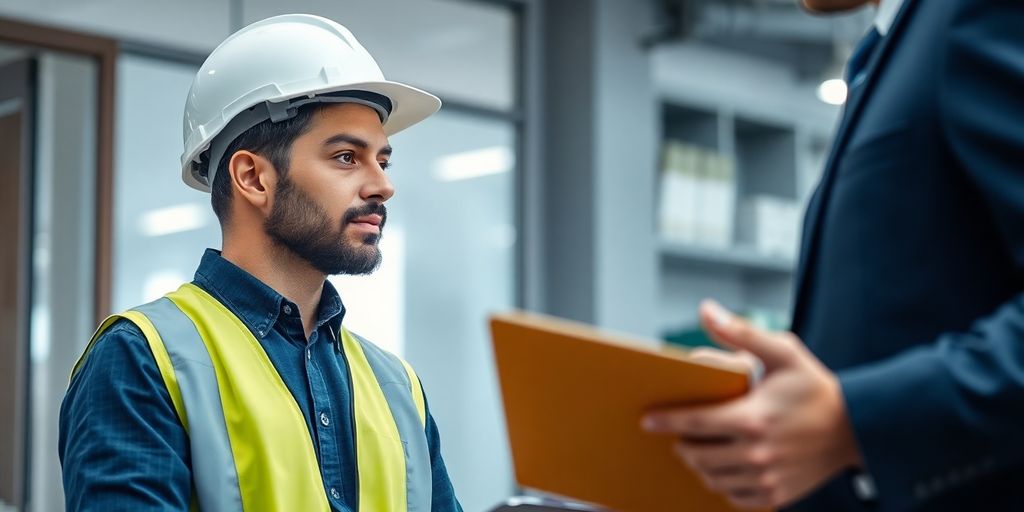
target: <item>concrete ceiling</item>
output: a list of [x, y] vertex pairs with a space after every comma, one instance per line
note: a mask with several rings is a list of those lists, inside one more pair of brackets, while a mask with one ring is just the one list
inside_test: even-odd
[[874, 16], [874, 10], [868, 8], [841, 15], [820, 16], [809, 14], [798, 6], [797, 0], [656, 0], [660, 5], [659, 21], [663, 24], [655, 31], [656, 44], [669, 44], [686, 41], [702, 43], [773, 62], [790, 68], [796, 76], [811, 80], [845, 59]]

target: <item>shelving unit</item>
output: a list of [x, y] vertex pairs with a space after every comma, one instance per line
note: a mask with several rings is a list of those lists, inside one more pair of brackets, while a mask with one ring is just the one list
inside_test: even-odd
[[[776, 318], [787, 318], [791, 308], [796, 246], [789, 255], [758, 252], [741, 222], [740, 210], [745, 199], [755, 196], [767, 196], [798, 204], [801, 212], [820, 171], [828, 142], [828, 131], [783, 115], [767, 116], [762, 112], [737, 110], [736, 104], [701, 101], [688, 102], [675, 97], [662, 100], [662, 133], [664, 141], [675, 141], [713, 152], [735, 162], [735, 211], [733, 216], [732, 243], [730, 247], [707, 247], [691, 241], [680, 241], [661, 236], [659, 245], [660, 261], [659, 331], [666, 336], [673, 336], [696, 327], [696, 310], [703, 298], [715, 298], [734, 311]], [[793, 222], [802, 221], [802, 215], [796, 215]]]
[[790, 275], [794, 271], [795, 262], [791, 259], [775, 256], [760, 254], [749, 248], [739, 246], [730, 250], [702, 247], [698, 245], [674, 242], [669, 240], [662, 240], [660, 246], [661, 256], [665, 267], [679, 267], [692, 270], [704, 270], [712, 272], [721, 271], [736, 271], [749, 275], [773, 275], [782, 277]]

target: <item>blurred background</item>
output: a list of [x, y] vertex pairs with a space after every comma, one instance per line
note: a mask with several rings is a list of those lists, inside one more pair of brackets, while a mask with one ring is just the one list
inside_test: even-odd
[[192, 78], [207, 53], [232, 32], [253, 21], [290, 11], [325, 15], [348, 26], [389, 76], [436, 93], [446, 104], [437, 116], [392, 138], [396, 194], [383, 243], [384, 264], [373, 277], [333, 278], [349, 310], [346, 324], [411, 361], [424, 381], [454, 484], [466, 511], [483, 511], [516, 492], [486, 325], [487, 313], [518, 307], [578, 320], [652, 340], [689, 345], [708, 343], [695, 327], [698, 300], [711, 296], [769, 328], [787, 327], [799, 229], [806, 200], [817, 180], [845, 94], [842, 64], [874, 16], [870, 9], [827, 19], [806, 14], [791, 0], [291, 0], [0, 0], [0, 217], [7, 240], [0, 252], [0, 511], [63, 511], [56, 419], [71, 368], [102, 317], [153, 299], [189, 280], [205, 247], [220, 247], [219, 230], [207, 196], [181, 184], [179, 168], [183, 103]]

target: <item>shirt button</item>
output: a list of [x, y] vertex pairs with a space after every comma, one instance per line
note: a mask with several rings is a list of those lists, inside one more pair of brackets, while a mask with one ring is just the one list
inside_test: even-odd
[[327, 414], [322, 412], [320, 416], [320, 420], [323, 426], [329, 426], [330, 422], [329, 418], [328, 418]]
[[308, 360], [311, 359], [311, 349], [307, 348], [306, 353], [306, 355]]
[[284, 313], [289, 315], [292, 313], [292, 309], [290, 305], [289, 304], [285, 304], [283, 308]]
[[336, 488], [331, 488], [330, 491], [332, 497], [337, 500], [341, 497], [339, 492], [338, 492]]

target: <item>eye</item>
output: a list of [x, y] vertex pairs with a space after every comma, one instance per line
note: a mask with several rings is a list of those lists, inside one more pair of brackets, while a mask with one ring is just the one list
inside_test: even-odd
[[337, 160], [345, 164], [355, 164], [355, 154], [352, 152], [345, 152], [333, 157]]
[[392, 165], [393, 164], [389, 161], [380, 161], [379, 164], [382, 170], [388, 170]]

